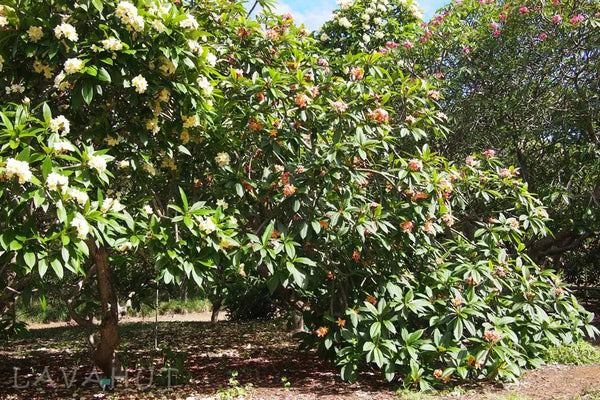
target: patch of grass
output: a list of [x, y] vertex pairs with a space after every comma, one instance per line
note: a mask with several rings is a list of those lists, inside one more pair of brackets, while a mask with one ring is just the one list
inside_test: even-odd
[[531, 397], [519, 395], [520, 394], [511, 393], [511, 394], [504, 396], [496, 398], [493, 399], [495, 400], [533, 400]]
[[20, 319], [30, 322], [41, 323], [45, 323], [59, 321], [69, 321], [70, 319], [69, 313], [66, 304], [63, 302], [49, 302], [45, 310], [42, 307], [41, 303], [34, 301], [27, 305], [26, 306], [19, 302], [17, 308]]
[[581, 365], [596, 364], [600, 364], [600, 349], [584, 341], [565, 345], [551, 347], [544, 356], [544, 359], [549, 363], [555, 363]]
[[572, 400], [600, 400], [600, 391], [599, 389], [596, 389], [588, 391], [582, 395], [576, 397]]
[[428, 394], [408, 389], [401, 389], [396, 392], [396, 393], [399, 397], [399, 399], [404, 400], [428, 400], [432, 397]]
[[[179, 300], [172, 300], [159, 303], [159, 315], [172, 314], [201, 313], [199, 312], [211, 311], [212, 305], [208, 299], [196, 298], [197, 299]], [[155, 314], [155, 310], [153, 304], [142, 304], [139, 309], [130, 308], [127, 313], [129, 316], [138, 317], [149, 317]]]

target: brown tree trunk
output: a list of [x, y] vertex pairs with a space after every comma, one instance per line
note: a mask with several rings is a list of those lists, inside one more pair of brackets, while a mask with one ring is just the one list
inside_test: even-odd
[[93, 355], [94, 360], [97, 366], [101, 369], [105, 376], [111, 377], [114, 371], [118, 370], [118, 363], [115, 358], [114, 352], [120, 342], [118, 326], [118, 302], [114, 289], [110, 270], [108, 262], [108, 255], [106, 251], [103, 247], [97, 247], [95, 243], [91, 241], [87, 243], [96, 268], [98, 284], [99, 296], [101, 302], [102, 310], [100, 332], [100, 341], [97, 345]]
[[218, 321], [218, 317], [219, 313], [222, 303], [222, 299], [219, 297], [220, 298], [216, 298], [213, 302], [212, 308], [211, 323], [211, 324], [215, 325]]

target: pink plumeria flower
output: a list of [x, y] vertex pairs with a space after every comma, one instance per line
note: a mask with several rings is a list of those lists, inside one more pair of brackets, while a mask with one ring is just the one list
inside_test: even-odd
[[499, 19], [503, 21], [507, 19], [507, 15], [505, 14], [501, 14], [500, 16], [499, 14]]
[[414, 44], [412, 42], [408, 41], [404, 43], [404, 47], [407, 49], [410, 49], [414, 47]]
[[495, 151], [492, 149], [488, 149], [483, 152], [483, 154], [487, 159], [495, 157]]
[[544, 33], [542, 33], [539, 37], [540, 41], [545, 41], [543, 40], [547, 39], [548, 35]]
[[498, 28], [499, 24], [496, 22], [492, 22], [490, 25], [490, 29], [495, 30]]
[[562, 22], [562, 17], [559, 15], [554, 15], [551, 20], [553, 24], [558, 24]]
[[463, 47], [463, 51], [465, 54], [469, 54], [471, 51], [470, 47], [466, 46]]
[[576, 24], [584, 21], [585, 19], [585, 17], [581, 14], [580, 14], [572, 17], [570, 21], [572, 25], [573, 24]]
[[524, 14], [528, 12], [529, 11], [527, 7], [522, 7], [519, 9], [519, 13], [522, 14]]
[[491, 34], [495, 37], [498, 37], [501, 33], [501, 31], [500, 30], [496, 30]]

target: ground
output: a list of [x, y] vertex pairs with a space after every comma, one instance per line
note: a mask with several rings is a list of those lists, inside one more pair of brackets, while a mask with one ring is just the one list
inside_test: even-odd
[[[162, 316], [158, 326], [158, 349], [154, 349], [155, 325], [151, 319], [126, 320], [122, 325], [121, 361], [127, 366], [127, 379], [114, 389], [101, 390], [88, 360], [88, 352], [84, 344], [85, 333], [81, 328], [55, 324], [50, 327], [35, 325], [27, 338], [15, 340], [0, 349], [0, 399], [147, 399], [232, 399], [237, 397], [251, 399], [366, 399], [375, 400], [408, 398], [412, 400], [429, 398], [417, 393], [404, 392], [399, 395], [397, 386], [387, 384], [376, 375], [366, 374], [356, 384], [346, 384], [339, 380], [335, 366], [318, 359], [314, 353], [299, 351], [283, 322], [245, 323], [233, 323], [222, 321], [215, 326], [208, 324], [206, 313], [174, 317]], [[503, 384], [484, 383], [470, 388], [459, 386], [430, 398], [436, 400], [457, 399], [467, 400], [484, 399], [600, 399], [600, 365], [584, 366], [549, 365], [534, 371], [528, 371], [519, 383]], [[168, 375], [161, 370], [166, 366], [183, 366], [184, 376], [173, 374], [170, 383], [178, 385], [168, 388]], [[154, 368], [152, 385], [144, 389], [149, 384], [152, 368]]]

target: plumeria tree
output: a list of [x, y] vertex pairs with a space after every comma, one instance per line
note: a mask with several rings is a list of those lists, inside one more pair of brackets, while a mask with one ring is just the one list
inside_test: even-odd
[[445, 111], [452, 116], [450, 127], [453, 133], [444, 147], [449, 156], [459, 159], [482, 147], [493, 147], [520, 167], [524, 179], [549, 207], [553, 221], [550, 226], [556, 235], [529, 244], [530, 254], [542, 263], [548, 256], [553, 265], [566, 268], [572, 281], [596, 281], [597, 269], [592, 261], [598, 254], [598, 162], [598, 36], [600, 3], [596, 1], [508, 1], [482, 2], [465, 0], [446, 6], [424, 29], [421, 39], [428, 38], [414, 50], [415, 59], [428, 59], [421, 71], [439, 77], [443, 87]]
[[[398, 62], [417, 76], [427, 76], [432, 84], [441, 86], [443, 112], [451, 117], [448, 126], [452, 133], [438, 145], [448, 157], [459, 161], [483, 148], [492, 148], [520, 167], [525, 180], [550, 208], [554, 236], [528, 243], [529, 253], [539, 262], [548, 262], [565, 270], [571, 281], [593, 283], [597, 276], [593, 261], [598, 255], [598, 176], [597, 105], [598, 23], [600, 4], [596, 1], [494, 1], [465, 0], [450, 2], [427, 22], [422, 21], [416, 26], [410, 18], [386, 24], [386, 18], [379, 19], [380, 40], [371, 41], [372, 32], [366, 34], [364, 40], [349, 41], [372, 51], [395, 51]], [[393, 15], [404, 11], [409, 3], [399, 2], [365, 5], [358, 1], [341, 3], [335, 18], [323, 27], [323, 46], [344, 49], [349, 47], [340, 44], [352, 36], [356, 29], [372, 27], [372, 10], [380, 7]]]
[[521, 180], [517, 169], [503, 164], [491, 150], [475, 156], [456, 166], [431, 150], [427, 139], [447, 133], [437, 104], [440, 94], [431, 83], [398, 66], [396, 52], [366, 52], [350, 45], [345, 52], [330, 50], [287, 16], [262, 15], [250, 21], [242, 4], [225, 1], [206, 2], [198, 9], [162, 2], [53, 2], [30, 1], [18, 8], [14, 3], [2, 8], [3, 78], [8, 94], [3, 101], [3, 136], [0, 157], [3, 228], [0, 238], [4, 291], [10, 297], [35, 282], [42, 282], [49, 270], [61, 278], [65, 269], [81, 279], [81, 287], [94, 278], [102, 305], [100, 342], [94, 342], [95, 360], [107, 376], [115, 365], [113, 354], [118, 341], [115, 271], [143, 267], [168, 284], [191, 280], [214, 294], [263, 282], [281, 302], [306, 317], [305, 344], [317, 346], [324, 356], [335, 358], [344, 379], [353, 380], [361, 368], [379, 368], [389, 380], [397, 376], [422, 388], [451, 380], [518, 376], [522, 367], [538, 364], [545, 345], [582, 338], [591, 319], [552, 272], [540, 269], [524, 252], [524, 242], [545, 232], [546, 211]]

